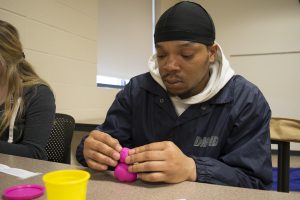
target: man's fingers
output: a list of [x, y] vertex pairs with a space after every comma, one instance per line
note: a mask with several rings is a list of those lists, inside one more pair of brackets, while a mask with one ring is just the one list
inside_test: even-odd
[[99, 143], [98, 145], [93, 148], [95, 148], [94, 150], [98, 152], [100, 152], [105, 155], [109, 157], [114, 159], [115, 160], [119, 160], [120, 158], [120, 153], [115, 150], [109, 146], [103, 143]]
[[104, 143], [118, 152], [120, 152], [122, 148], [117, 139], [115, 139], [108, 134], [103, 132], [97, 131], [96, 132], [92, 132], [93, 134], [93, 138], [96, 140], [100, 141]]
[[[84, 145], [88, 148], [101, 153], [115, 160], [119, 160], [120, 158], [120, 154], [118, 150], [117, 150], [120, 145], [118, 141], [119, 140], [117, 140], [113, 138], [109, 135], [105, 133], [99, 132], [94, 133], [92, 132], [90, 136], [90, 137], [87, 138]], [[113, 145], [114, 147], [110, 146]]]
[[162, 141], [164, 142], [157, 142], [153, 143], [138, 147], [135, 148], [130, 150], [129, 153], [129, 155], [135, 154], [147, 151], [164, 150], [166, 147], [170, 142]]
[[[84, 143], [84, 148], [83, 153], [87, 163], [89, 167], [99, 170], [106, 170], [108, 166], [113, 166], [113, 167], [117, 165], [117, 160], [121, 159], [120, 158], [120, 154], [117, 149], [118, 149], [118, 145], [120, 146], [119, 142], [118, 141], [107, 134], [99, 131], [92, 131], [88, 137], [86, 139]], [[111, 147], [114, 146], [115, 148]]]
[[101, 164], [91, 159], [86, 159], [86, 162], [89, 168], [90, 167], [92, 169], [100, 171], [104, 171], [107, 170], [108, 166], [106, 165]]
[[166, 170], [166, 166], [163, 161], [148, 161], [150, 162], [146, 162], [134, 164], [129, 166], [128, 169], [129, 172], [139, 173], [144, 172], [162, 172]]
[[162, 154], [161, 151], [144, 151], [146, 152], [142, 152], [134, 154], [133, 154], [127, 157], [125, 161], [127, 164], [131, 164], [144, 162], [149, 161], [162, 161], [166, 159], [165, 156], [165, 154]]
[[113, 166], [113, 167], [117, 165], [117, 161], [108, 156], [105, 155], [99, 152], [92, 150], [87, 150], [83, 153], [85, 153], [85, 156], [89, 159], [93, 160], [94, 161], [102, 164], [105, 165]]
[[151, 173], [140, 173], [138, 174], [138, 178], [144, 181], [151, 182], [161, 182], [165, 181], [166, 178], [164, 177], [166, 177], [164, 173], [160, 172], [153, 172]]

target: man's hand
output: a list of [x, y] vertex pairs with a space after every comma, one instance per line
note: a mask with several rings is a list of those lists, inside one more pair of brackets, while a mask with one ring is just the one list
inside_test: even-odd
[[101, 171], [107, 170], [108, 166], [112, 166], [113, 167], [117, 165], [117, 162], [120, 158], [121, 145], [120, 145], [118, 140], [115, 139], [106, 133], [98, 131], [99, 130], [93, 130], [86, 139], [84, 143], [84, 147], [83, 154], [87, 164], [90, 168]]
[[181, 182], [187, 180], [192, 181], [196, 181], [196, 167], [195, 163], [193, 159], [184, 155], [180, 149], [172, 142], [168, 141], [153, 143], [132, 149], [129, 151], [129, 155], [126, 159], [126, 163], [130, 165], [128, 169], [132, 172], [138, 173], [138, 177], [142, 180], [152, 182], [159, 182], [176, 183]]

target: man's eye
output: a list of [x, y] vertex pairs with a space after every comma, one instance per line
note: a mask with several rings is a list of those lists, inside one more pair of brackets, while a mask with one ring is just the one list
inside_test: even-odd
[[161, 58], [160, 59], [165, 57], [167, 55], [163, 55], [159, 54], [158, 53], [157, 58]]
[[182, 57], [186, 59], [191, 59], [193, 56], [193, 54], [183, 54]]

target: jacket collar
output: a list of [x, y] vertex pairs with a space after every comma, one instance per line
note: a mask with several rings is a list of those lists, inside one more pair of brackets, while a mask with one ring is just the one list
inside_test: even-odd
[[148, 73], [145, 73], [145, 76], [141, 76], [139, 77], [144, 78], [139, 82], [141, 83], [140, 87], [150, 92], [155, 95], [164, 97], [168, 97], [168, 95], [164, 88], [155, 81], [150, 74], [150, 72], [146, 72]]
[[[221, 104], [230, 103], [232, 100], [233, 102], [234, 90], [234, 80], [236, 76], [235, 74], [220, 91], [214, 97], [207, 101], [202, 103], [217, 104]], [[169, 98], [168, 94], [167, 93], [152, 77], [149, 72], [144, 75], [143, 77], [143, 81], [142, 79], [140, 87], [152, 93], [152, 94], [166, 98], [166, 97]]]

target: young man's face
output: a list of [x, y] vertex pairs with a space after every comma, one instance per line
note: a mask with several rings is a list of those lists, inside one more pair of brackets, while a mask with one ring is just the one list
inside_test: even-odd
[[217, 49], [216, 45], [209, 47], [203, 44], [186, 41], [167, 41], [165, 42], [160, 42], [156, 44], [157, 56], [157, 60], [161, 77], [170, 95], [178, 96], [181, 98], [187, 98], [195, 95], [201, 92], [205, 87], [209, 79], [209, 65], [214, 62]]

